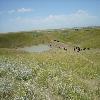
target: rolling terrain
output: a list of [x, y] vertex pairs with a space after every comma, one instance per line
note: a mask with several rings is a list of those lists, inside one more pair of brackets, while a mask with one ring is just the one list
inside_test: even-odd
[[[60, 29], [48, 31], [49, 30], [41, 31], [22, 32], [5, 34], [0, 34], [0, 100], [99, 100], [100, 98], [100, 28], [82, 28], [80, 29], [66, 29], [62, 30]], [[50, 44], [53, 39], [59, 40], [60, 42], [73, 47], [78, 46], [82, 48], [90, 48], [90, 50], [83, 50], [79, 52], [77, 52], [72, 49], [67, 51], [63, 49], [61, 49], [54, 47], [48, 51], [42, 52], [41, 53], [35, 52], [31, 53], [17, 50], [16, 48], [34, 45], [41, 44]]]

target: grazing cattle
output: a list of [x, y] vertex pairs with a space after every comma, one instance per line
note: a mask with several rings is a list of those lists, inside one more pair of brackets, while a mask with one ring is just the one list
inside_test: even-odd
[[59, 42], [61, 41], [55, 40], [53, 41]]
[[77, 50], [79, 47], [76, 47]]
[[80, 50], [80, 48], [78, 47], [79, 52]]
[[52, 46], [50, 43], [50, 48]]
[[65, 48], [63, 49], [67, 51], [67, 48]]
[[79, 50], [82, 51], [82, 49]]
[[78, 46], [77, 51], [78, 52], [81, 50]]
[[75, 29], [75, 31], [78, 31], [78, 29]]
[[83, 50], [86, 50], [86, 48], [83, 48]]
[[79, 51], [80, 50], [76, 51], [79, 52]]
[[87, 50], [90, 50], [90, 48], [87, 48]]
[[78, 51], [77, 52], [81, 51], [81, 48], [79, 47], [74, 47], [74, 51]]
[[78, 51], [77, 52], [84, 50], [90, 50], [90, 48], [81, 48], [77, 46], [75, 48], [74, 46], [74, 51]]

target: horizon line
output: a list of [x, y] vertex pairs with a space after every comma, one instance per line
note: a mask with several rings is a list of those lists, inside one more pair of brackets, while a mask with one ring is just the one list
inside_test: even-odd
[[41, 28], [30, 30], [25, 30], [13, 31], [4, 32], [0, 32], [0, 34], [15, 33], [24, 32], [39, 31], [52, 30], [67, 29], [80, 28], [93, 28], [100, 27], [100, 25], [94, 25], [90, 26], [80, 26], [68, 27], [55, 28]]

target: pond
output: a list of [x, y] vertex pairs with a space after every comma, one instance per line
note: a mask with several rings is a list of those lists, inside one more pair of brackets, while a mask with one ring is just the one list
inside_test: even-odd
[[18, 50], [22, 50], [28, 52], [42, 52], [47, 51], [51, 49], [50, 46], [49, 46], [45, 44], [38, 44], [40, 45], [35, 45], [28, 47], [18, 48]]

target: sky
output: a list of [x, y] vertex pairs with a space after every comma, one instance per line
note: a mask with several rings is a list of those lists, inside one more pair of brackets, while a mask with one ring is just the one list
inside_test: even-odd
[[100, 26], [100, 0], [0, 0], [0, 33], [4, 32], [8, 32], [25, 31], [29, 31], [39, 29], [47, 29], [64, 28], [78, 27], [93, 26]]

